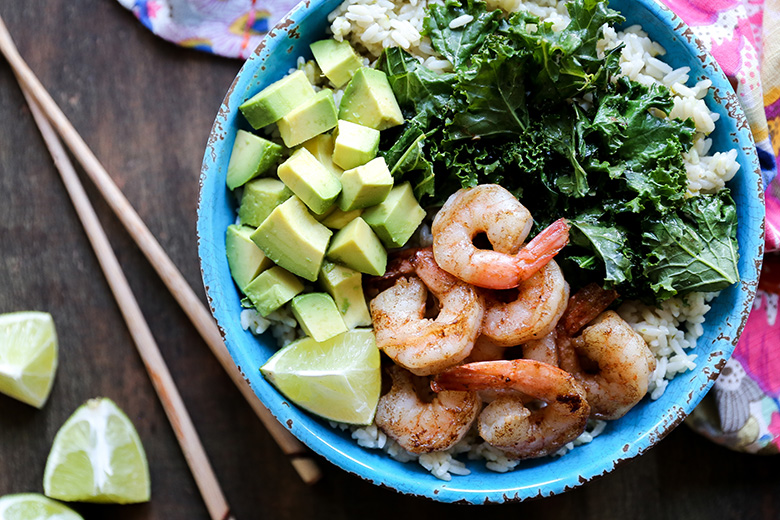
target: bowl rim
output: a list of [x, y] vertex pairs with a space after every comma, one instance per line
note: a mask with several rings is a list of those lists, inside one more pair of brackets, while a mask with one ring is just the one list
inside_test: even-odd
[[[622, 446], [622, 453], [608, 461], [594, 460], [567, 475], [544, 482], [524, 483], [520, 479], [513, 485], [503, 487], [486, 485], [473, 490], [459, 486], [465, 477], [456, 476], [449, 482], [428, 479], [429, 475], [414, 464], [399, 472], [385, 464], [373, 465], [362, 459], [376, 459], [375, 452], [388, 459], [382, 451], [361, 449], [352, 439], [344, 446], [324, 428], [329, 427], [321, 420], [297, 409], [257, 374], [241, 370], [248, 360], [239, 339], [250, 333], [235, 334], [237, 317], [226, 310], [220, 280], [224, 280], [225, 256], [219, 259], [220, 247], [214, 240], [214, 204], [209, 189], [228, 191], [224, 184], [225, 150], [229, 156], [230, 133], [236, 130], [236, 113], [246, 88], [265, 68], [265, 61], [292, 38], [299, 38], [298, 23], [304, 23], [307, 14], [327, 4], [338, 5], [340, 0], [306, 0], [299, 4], [270, 31], [243, 66], [229, 88], [213, 124], [204, 156], [200, 179], [197, 231], [201, 272], [208, 302], [230, 354], [257, 396], [279, 421], [307, 446], [335, 465], [366, 480], [402, 493], [440, 501], [478, 504], [513, 502], [561, 493], [612, 471], [619, 464], [646, 452], [684, 420], [710, 388], [733, 351], [746, 322], [754, 298], [763, 255], [763, 189], [759, 164], [754, 141], [740, 104], [724, 73], [704, 45], [678, 15], [665, 6], [652, 0], [613, 0], [619, 3], [630, 1], [668, 27], [690, 54], [698, 59], [712, 81], [715, 100], [726, 108], [734, 123], [735, 132], [730, 134], [751, 168], [737, 174], [751, 177], [744, 187], [753, 190], [744, 211], [762, 223], [746, 222], [750, 232], [744, 245], [753, 261], [741, 261], [740, 281], [734, 289], [739, 322], [731, 323], [726, 319], [728, 333], [719, 335], [717, 348], [711, 348], [700, 376], [689, 381], [700, 386], [692, 388], [682, 405], [669, 408], [650, 429], [632, 432], [635, 440]], [[228, 273], [229, 291], [237, 292]], [[360, 460], [353, 455], [354, 448], [360, 450]], [[222, 277], [214, 271], [222, 268]]]

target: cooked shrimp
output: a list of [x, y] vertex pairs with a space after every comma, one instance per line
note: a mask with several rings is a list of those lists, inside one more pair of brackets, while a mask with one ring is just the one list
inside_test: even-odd
[[468, 363], [482, 361], [488, 361], [505, 359], [507, 348], [496, 344], [484, 335], [479, 335], [470, 353], [464, 362]]
[[528, 341], [522, 345], [523, 359], [530, 359], [549, 364], [557, 367], [559, 364], [556, 339], [556, 331], [554, 330], [549, 333], [540, 339]]
[[[507, 346], [518, 345], [534, 339], [540, 339], [552, 331], [565, 310], [569, 295], [569, 286], [556, 262], [550, 261], [529, 279], [523, 282], [514, 290], [503, 293], [484, 291], [486, 309], [481, 332], [498, 345]], [[517, 292], [511, 301], [502, 301], [501, 297]]]
[[[515, 287], [532, 276], [565, 246], [568, 241], [568, 224], [562, 219], [554, 223], [523, 247], [533, 222], [530, 213], [509, 191], [498, 185], [481, 185], [471, 188], [462, 189], [450, 196], [432, 222], [433, 248], [436, 260], [443, 269], [464, 281], [476, 286], [493, 289], [507, 289]], [[473, 239], [482, 232], [486, 235], [493, 249], [478, 249], [474, 244]]]
[[[595, 417], [608, 420], [620, 418], [642, 399], [647, 392], [650, 377], [656, 365], [656, 360], [641, 336], [613, 311], [605, 311], [576, 337], [559, 334], [558, 345], [561, 368], [572, 374], [585, 388]], [[584, 357], [596, 365], [589, 370], [584, 368], [580, 356]]]
[[475, 392], [463, 391], [442, 391], [428, 400], [421, 397], [414, 383], [415, 376], [398, 366], [391, 366], [388, 371], [392, 379], [392, 388], [380, 398], [376, 414], [376, 424], [389, 436], [407, 450], [414, 453], [425, 453], [446, 450], [461, 440], [471, 427], [481, 408], [481, 402]]
[[[584, 389], [571, 375], [560, 369], [534, 360], [519, 359], [508, 361], [491, 361], [467, 364], [449, 369], [436, 376], [432, 383], [433, 391], [452, 390], [472, 391], [489, 390], [499, 391], [499, 396], [484, 408], [478, 419], [480, 436], [488, 443], [518, 458], [535, 458], [553, 453], [577, 437], [584, 431], [590, 410]], [[544, 401], [545, 406], [531, 406], [528, 398]]]
[[[460, 362], [468, 356], [479, 333], [484, 313], [483, 300], [474, 287], [459, 280], [439, 268], [430, 249], [423, 249], [416, 252], [409, 260], [416, 276], [399, 277], [393, 286], [377, 295], [370, 303], [370, 308], [378, 347], [397, 363], [418, 375], [430, 375]], [[436, 318], [425, 318], [428, 290], [438, 300], [439, 308]]]

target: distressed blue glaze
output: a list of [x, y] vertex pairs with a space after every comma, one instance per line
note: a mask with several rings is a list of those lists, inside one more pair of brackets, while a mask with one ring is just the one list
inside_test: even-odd
[[742, 280], [717, 297], [707, 318], [704, 336], [699, 340], [697, 368], [672, 380], [663, 396], [654, 402], [646, 399], [621, 420], [609, 425], [601, 436], [561, 458], [524, 462], [514, 472], [499, 474], [485, 470], [481, 462], [469, 462], [472, 474], [446, 482], [436, 479], [417, 464], [401, 464], [376, 451], [362, 449], [346, 435], [292, 405], [261, 377], [258, 369], [275, 349], [271, 338], [258, 338], [239, 327], [240, 297], [230, 275], [224, 245], [225, 230], [235, 219], [235, 203], [224, 182], [236, 130], [244, 125], [237, 109], [239, 103], [287, 73], [299, 55], [310, 56], [308, 44], [325, 36], [326, 16], [341, 0], [314, 0], [298, 5], [269, 35], [240, 71], [217, 115], [203, 162], [197, 227], [203, 280], [214, 316], [224, 335], [228, 350], [257, 395], [281, 422], [314, 451], [336, 465], [363, 478], [407, 494], [428, 497], [442, 502], [497, 503], [558, 494], [613, 470], [618, 463], [644, 453], [684, 419], [706, 393], [735, 346], [752, 304], [762, 257], [764, 208], [760, 172], [752, 137], [733, 90], [718, 65], [677, 16], [652, 0], [613, 0], [612, 6], [622, 11], [628, 21], [626, 25], [639, 24], [668, 51], [665, 59], [674, 67], [691, 66], [691, 78], [711, 78], [714, 86], [707, 99], [721, 117], [713, 137], [715, 151], [737, 147], [741, 169], [730, 185], [738, 206], [739, 269]]

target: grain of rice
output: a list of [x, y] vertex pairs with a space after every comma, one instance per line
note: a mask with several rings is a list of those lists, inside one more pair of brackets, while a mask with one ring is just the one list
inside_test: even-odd
[[662, 83], [668, 86], [677, 83], [683, 84], [687, 83], [689, 78], [688, 74], [690, 71], [690, 67], [682, 67], [672, 71], [663, 78]]
[[464, 26], [473, 21], [473, 15], [462, 15], [452, 20], [449, 24], [449, 29], [456, 29]]
[[401, 31], [397, 30], [393, 30], [391, 34], [392, 39], [401, 47], [405, 49], [409, 49], [411, 45], [408, 39], [403, 35]]
[[674, 70], [671, 68], [673, 67], [651, 55], [646, 59], [647, 64], [646, 67], [653, 72], [647, 72], [651, 75], [656, 79], [660, 80]]
[[264, 318], [254, 309], [243, 309], [240, 314], [240, 323], [243, 330], [248, 330], [255, 334], [259, 335], [263, 333], [271, 326], [272, 322]]

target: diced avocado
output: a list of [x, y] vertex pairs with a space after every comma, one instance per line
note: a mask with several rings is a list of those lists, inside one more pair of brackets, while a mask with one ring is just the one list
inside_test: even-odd
[[246, 226], [236, 225], [231, 225], [227, 227], [226, 238], [226, 249], [228, 262], [232, 277], [241, 291], [261, 272], [270, 267], [272, 263], [250, 238], [254, 229]]
[[345, 171], [341, 176], [342, 191], [338, 201], [339, 208], [345, 211], [373, 206], [382, 202], [393, 188], [393, 179], [383, 157], [378, 157], [364, 165]]
[[302, 294], [294, 297], [291, 303], [291, 311], [304, 332], [318, 342], [325, 341], [339, 334], [346, 332], [347, 328], [333, 299], [329, 294], [319, 292]]
[[337, 128], [334, 134], [334, 147], [332, 159], [334, 163], [345, 170], [360, 166], [375, 158], [377, 153], [380, 135], [379, 131], [369, 127], [339, 119]]
[[356, 209], [348, 211], [342, 211], [340, 208], [336, 207], [333, 211], [329, 212], [327, 216], [319, 221], [327, 227], [333, 229], [341, 229], [351, 221], [361, 215], [364, 209]]
[[362, 274], [356, 270], [325, 260], [323, 264], [318, 281], [321, 286], [332, 296], [347, 328], [351, 329], [357, 327], [370, 326], [372, 322], [362, 287]]
[[260, 225], [271, 212], [274, 208], [292, 196], [292, 192], [284, 183], [277, 179], [273, 178], [261, 178], [250, 181], [245, 185], [238, 213], [241, 223], [256, 227]]
[[341, 184], [338, 178], [318, 161], [306, 148], [299, 148], [283, 163], [278, 167], [277, 174], [284, 184], [316, 214], [322, 214], [333, 205], [341, 190]]
[[393, 188], [383, 202], [375, 206], [366, 209], [361, 216], [370, 226], [387, 248], [394, 248], [403, 246], [409, 239], [423, 220], [426, 214], [425, 210], [419, 205], [415, 197], [410, 183], [406, 182]]
[[303, 71], [298, 70], [267, 87], [238, 107], [253, 128], [258, 129], [277, 121], [302, 103], [316, 95], [314, 89]]
[[246, 286], [245, 293], [260, 314], [266, 316], [286, 303], [299, 293], [303, 291], [304, 287], [302, 283], [296, 276], [279, 266], [274, 266], [259, 274], [255, 279]]
[[340, 102], [339, 118], [373, 128], [377, 130], [383, 130], [403, 123], [404, 118], [390, 85], [384, 72], [363, 66], [356, 73], [345, 89], [343, 96]]
[[282, 146], [243, 130], [238, 130], [229, 162], [226, 181], [228, 188], [232, 190], [244, 184], [253, 178], [265, 173], [273, 167], [282, 156]]
[[334, 164], [332, 157], [334, 146], [334, 140], [333, 135], [329, 133], [320, 134], [304, 142], [301, 146], [307, 149], [321, 164], [327, 168], [339, 178], [344, 170]]
[[314, 219], [303, 202], [297, 196], [292, 196], [287, 201], [276, 207], [250, 237], [274, 263], [307, 280], [315, 282], [332, 233], [329, 229]]
[[287, 147], [294, 147], [312, 138], [317, 135], [328, 131], [337, 125], [338, 118], [332, 91], [328, 89], [323, 89], [278, 120], [277, 125], [283, 141]]
[[358, 216], [335, 234], [326, 255], [328, 259], [366, 274], [381, 276], [385, 272], [387, 260], [387, 254], [379, 239], [364, 220]]
[[323, 73], [333, 84], [336, 88], [340, 88], [348, 82], [359, 68], [363, 65], [363, 61], [356, 53], [348, 41], [344, 40], [340, 42], [331, 38], [312, 43], [310, 46], [312, 53], [316, 61]]

